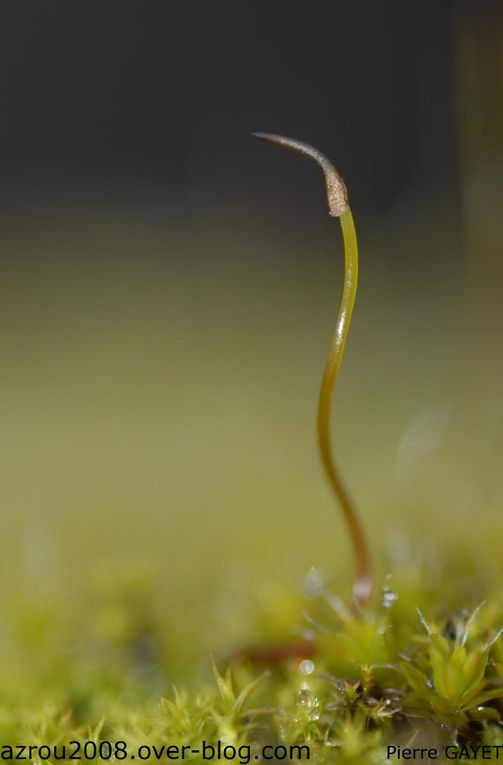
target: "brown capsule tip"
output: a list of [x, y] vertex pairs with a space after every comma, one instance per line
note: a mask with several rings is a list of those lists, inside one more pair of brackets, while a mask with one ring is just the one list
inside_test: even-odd
[[329, 210], [329, 214], [335, 217], [339, 217], [349, 209], [349, 204], [347, 190], [343, 180], [333, 165], [324, 154], [310, 145], [300, 141], [275, 134], [266, 132], [256, 132], [251, 135], [257, 138], [263, 140], [285, 147], [309, 157], [315, 160], [320, 166], [324, 172]]

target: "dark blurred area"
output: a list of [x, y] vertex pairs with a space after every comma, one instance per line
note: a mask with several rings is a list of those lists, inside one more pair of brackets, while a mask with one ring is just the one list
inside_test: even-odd
[[[0, 7], [0, 188], [4, 199], [26, 200], [79, 189], [101, 193], [162, 190], [179, 211], [187, 213], [206, 196], [266, 208], [291, 203], [303, 209], [316, 207], [319, 202], [303, 179], [315, 170], [276, 158], [251, 143], [250, 131], [262, 129], [293, 135], [323, 148], [347, 175], [359, 210], [377, 213], [396, 201], [412, 185], [433, 180], [452, 192], [459, 172], [455, 130], [455, 24], [462, 2], [455, 0], [416, 2], [319, 2], [313, 5], [295, 0], [235, 3], [230, 0], [193, 3], [176, 0], [143, 2], [127, 0], [115, 3], [20, 0]], [[477, 2], [475, 14], [500, 12], [500, 2]]]

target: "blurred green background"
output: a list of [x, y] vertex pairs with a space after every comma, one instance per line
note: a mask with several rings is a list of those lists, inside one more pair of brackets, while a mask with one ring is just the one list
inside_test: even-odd
[[[342, 251], [338, 223], [327, 216], [319, 171], [302, 160], [252, 142], [251, 130], [276, 130], [319, 145], [339, 166], [348, 185], [360, 238], [362, 283], [335, 404], [334, 429], [337, 458], [360, 509], [380, 577], [420, 560], [445, 584], [454, 556], [484, 582], [501, 566], [502, 363], [503, 15], [500, 2], [462, 2], [361, 4], [321, 3], [316, 18], [306, 18], [303, 3], [198, 6], [193, 20], [182, 4], [24, 4], [2, 8], [2, 144], [0, 148], [0, 342], [2, 363], [0, 409], [1, 586], [4, 601], [0, 653], [7, 665], [43, 623], [51, 636], [77, 624], [119, 643], [125, 635], [148, 636], [150, 621], [162, 615], [162, 644], [173, 676], [186, 676], [193, 663], [255, 640], [283, 638], [301, 616], [295, 594], [312, 566], [342, 595], [350, 590], [352, 563], [347, 538], [318, 462], [314, 428], [319, 383], [342, 286]], [[40, 615], [23, 622], [23, 602]], [[80, 651], [73, 636], [61, 650]]]

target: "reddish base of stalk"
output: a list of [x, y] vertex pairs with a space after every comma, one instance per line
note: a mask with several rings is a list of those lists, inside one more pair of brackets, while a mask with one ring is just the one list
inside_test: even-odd
[[317, 646], [315, 641], [298, 641], [286, 644], [263, 646], [251, 646], [241, 650], [234, 658], [238, 661], [248, 661], [255, 664], [263, 664], [274, 665], [290, 660], [296, 660], [300, 661], [313, 658], [317, 652]]

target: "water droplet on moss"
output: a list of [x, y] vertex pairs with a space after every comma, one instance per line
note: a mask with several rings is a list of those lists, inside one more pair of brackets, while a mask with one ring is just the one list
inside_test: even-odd
[[317, 705], [317, 699], [315, 695], [307, 688], [302, 688], [297, 694], [297, 703], [308, 712], [312, 712]]
[[398, 598], [398, 595], [389, 588], [390, 587], [385, 586], [382, 590], [381, 602], [384, 607], [390, 608]]
[[299, 666], [300, 672], [305, 675], [307, 675], [311, 674], [314, 670], [315, 666], [313, 662], [308, 659], [302, 660]]

